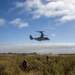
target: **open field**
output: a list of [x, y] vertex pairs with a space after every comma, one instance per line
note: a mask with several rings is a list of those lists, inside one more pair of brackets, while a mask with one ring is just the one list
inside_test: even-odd
[[[44, 55], [34, 54], [36, 53], [32, 54], [14, 54], [8, 53], [10, 54], [0, 54], [0, 75], [75, 75], [75, 55], [54, 55], [50, 54], [48, 55]], [[25, 59], [26, 61], [26, 66], [25, 68], [22, 64]]]

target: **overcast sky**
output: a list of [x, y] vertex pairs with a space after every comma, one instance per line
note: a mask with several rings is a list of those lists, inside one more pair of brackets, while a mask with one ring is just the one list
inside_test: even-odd
[[35, 52], [41, 54], [50, 54], [48, 53], [57, 54], [61, 54], [59, 53], [64, 54], [66, 54], [75, 53], [75, 43], [50, 43], [52, 44], [48, 43], [50, 44], [46, 43], [44, 44], [27, 44], [23, 45], [25, 44], [17, 45], [19, 44], [15, 45], [0, 45], [0, 53], [31, 53]]

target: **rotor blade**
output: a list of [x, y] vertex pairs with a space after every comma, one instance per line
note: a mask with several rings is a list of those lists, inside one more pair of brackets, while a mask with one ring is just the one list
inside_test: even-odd
[[35, 32], [40, 32], [40, 33], [45, 31], [37, 31]]

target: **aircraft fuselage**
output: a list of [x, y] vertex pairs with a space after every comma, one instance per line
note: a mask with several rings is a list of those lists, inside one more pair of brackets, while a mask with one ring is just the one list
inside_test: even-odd
[[41, 37], [37, 38], [32, 38], [38, 41], [43, 41], [48, 40], [50, 39], [46, 37], [40, 38]]

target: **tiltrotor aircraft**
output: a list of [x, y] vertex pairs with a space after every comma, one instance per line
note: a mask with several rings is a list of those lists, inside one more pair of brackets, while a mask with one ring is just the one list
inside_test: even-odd
[[39, 41], [51, 40], [47, 37], [44, 37], [43, 31], [36, 31], [42, 34], [41, 35], [40, 37], [33, 38], [31, 34], [30, 37], [30, 39], [33, 40], [33, 39]]

